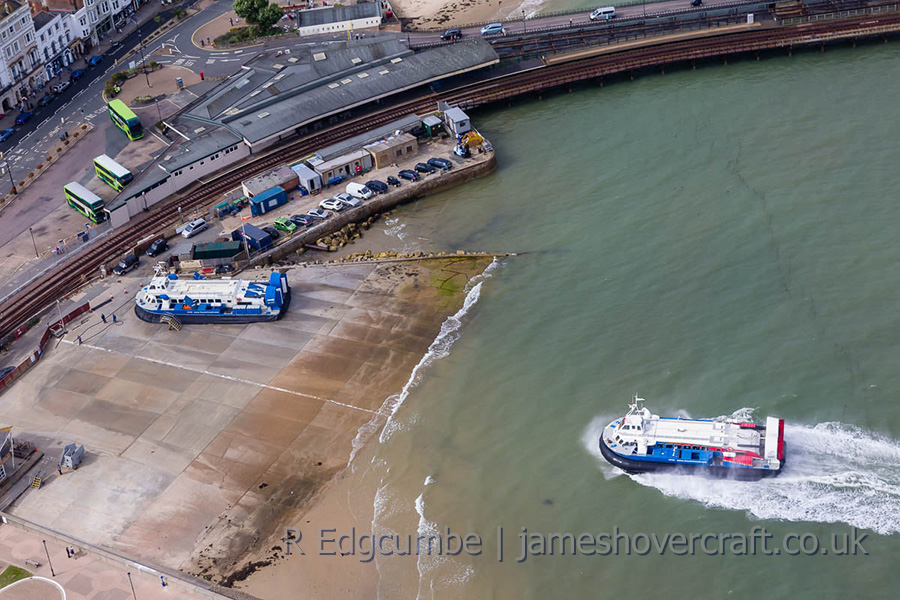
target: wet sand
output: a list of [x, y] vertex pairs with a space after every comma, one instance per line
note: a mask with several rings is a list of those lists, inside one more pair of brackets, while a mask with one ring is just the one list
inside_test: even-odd
[[445, 29], [451, 27], [496, 20], [502, 20], [514, 12], [519, 13], [520, 0], [393, 0], [392, 5], [396, 13], [403, 21], [405, 26], [414, 30], [433, 29]]

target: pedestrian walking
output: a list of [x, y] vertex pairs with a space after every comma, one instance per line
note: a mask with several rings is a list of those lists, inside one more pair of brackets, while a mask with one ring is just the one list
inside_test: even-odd
[[167, 585], [167, 583], [164, 576], [162, 575], [160, 575], [161, 583], [162, 587], [166, 587]]
[[115, 313], [113, 313], [112, 316], [113, 323], [116, 324], [117, 322], [117, 318]]
[[106, 314], [101, 313], [101, 318], [103, 323], [107, 323], [107, 319], [105, 315]]
[[77, 339], [78, 345], [82, 345], [82, 339], [80, 335], [76, 337], [78, 338]]
[[570, 27], [574, 26], [573, 25], [573, 19], [570, 19]]
[[58, 473], [61, 477], [62, 473], [61, 466], [58, 465], [57, 468]]
[[229, 17], [230, 24], [233, 28], [234, 24], [233, 18]]
[[205, 43], [204, 40], [201, 39], [201, 47], [205, 47]]
[[68, 547], [66, 547], [67, 558], [72, 558], [73, 553], [72, 552], [71, 547], [66, 546]]

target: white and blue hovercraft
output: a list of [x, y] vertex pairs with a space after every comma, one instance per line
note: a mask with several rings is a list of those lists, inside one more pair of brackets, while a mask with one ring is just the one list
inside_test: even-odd
[[179, 279], [177, 275], [158, 272], [156, 276], [135, 295], [135, 313], [142, 320], [152, 323], [160, 323], [174, 316], [181, 324], [223, 323], [230, 324], [275, 321], [284, 315], [290, 302], [290, 290], [285, 274], [272, 272], [268, 281], [254, 281], [228, 278], [209, 280], [195, 273], [193, 279]]
[[635, 397], [624, 417], [615, 420], [605, 427], [599, 441], [601, 453], [608, 462], [630, 473], [659, 472], [683, 473], [740, 479], [757, 479], [774, 476], [780, 473], [785, 461], [784, 419], [768, 417], [765, 425], [733, 419], [719, 420], [658, 417], [644, 407], [642, 398]]

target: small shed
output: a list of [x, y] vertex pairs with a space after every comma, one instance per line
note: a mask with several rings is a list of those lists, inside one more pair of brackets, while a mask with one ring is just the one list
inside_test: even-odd
[[290, 167], [297, 175], [299, 180], [299, 185], [302, 186], [312, 193], [322, 188], [322, 180], [321, 175], [317, 173], [312, 169], [303, 163], [299, 163]]
[[380, 169], [399, 161], [406, 157], [416, 154], [418, 149], [418, 142], [416, 138], [408, 133], [401, 133], [367, 145], [363, 147], [372, 157], [376, 169]]
[[242, 188], [243, 192], [246, 196], [251, 198], [256, 195], [277, 186], [281, 187], [286, 190], [291, 189], [295, 189], [299, 182], [297, 174], [289, 166], [283, 165], [265, 173], [251, 178], [242, 182]]
[[442, 128], [443, 123], [439, 117], [432, 115], [430, 115], [422, 119], [422, 124], [428, 136], [432, 137], [438, 133]]
[[242, 227], [232, 232], [232, 239], [236, 241], [242, 240], [246, 242], [251, 249], [258, 251], [263, 251], [273, 247], [273, 241], [269, 235], [254, 225], [245, 223]]
[[310, 161], [314, 169], [322, 178], [324, 183], [328, 184], [337, 183], [346, 178], [354, 176], [372, 168], [373, 164], [373, 160], [371, 154], [365, 150], [356, 150], [327, 161], [316, 162]]
[[191, 260], [205, 260], [221, 258], [231, 258], [238, 254], [241, 250], [242, 245], [240, 241], [229, 241], [227, 242], [201, 242], [194, 245], [192, 249], [191, 256]]
[[277, 208], [287, 203], [287, 195], [285, 190], [281, 186], [276, 186], [257, 194], [250, 199], [251, 212], [252, 216], [259, 216]]
[[444, 113], [444, 121], [450, 132], [455, 136], [460, 136], [471, 130], [471, 125], [469, 117], [462, 110], [457, 107], [448, 108]]

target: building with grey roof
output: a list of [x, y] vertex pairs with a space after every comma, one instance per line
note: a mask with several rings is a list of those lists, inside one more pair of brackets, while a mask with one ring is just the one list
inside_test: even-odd
[[309, 10], [301, 10], [297, 12], [297, 24], [300, 37], [333, 33], [341, 31], [357, 31], [363, 29], [380, 27], [382, 19], [381, 9], [378, 2], [361, 2], [354, 5], [326, 7]]
[[179, 117], [178, 121], [192, 120], [202, 123], [215, 122], [236, 133], [254, 151], [300, 133], [305, 126], [356, 107], [448, 77], [487, 67], [500, 61], [490, 44], [479, 38], [414, 53], [397, 39], [381, 37], [367, 40], [339, 42], [286, 54], [266, 55], [251, 61], [239, 73], [192, 105]]

